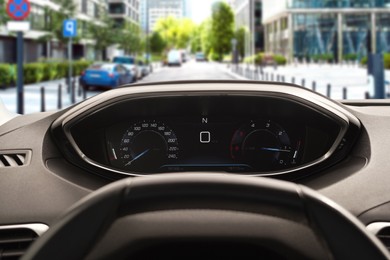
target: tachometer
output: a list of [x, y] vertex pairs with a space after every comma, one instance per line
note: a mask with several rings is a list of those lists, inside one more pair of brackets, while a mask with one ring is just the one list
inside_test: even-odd
[[231, 156], [233, 160], [244, 162], [259, 171], [271, 171], [285, 168], [296, 163], [299, 148], [295, 147], [295, 149], [292, 147], [290, 139], [286, 131], [278, 124], [269, 120], [256, 120], [248, 123], [239, 128], [234, 134], [230, 146]]
[[163, 123], [155, 120], [146, 120], [134, 124], [129, 128], [128, 128], [122, 138], [120, 145], [120, 160], [122, 160], [123, 168], [133, 171], [146, 172], [157, 172], [161, 165], [165, 164], [169, 160], [177, 160], [179, 151], [178, 141], [176, 136], [172, 129], [171, 129]]

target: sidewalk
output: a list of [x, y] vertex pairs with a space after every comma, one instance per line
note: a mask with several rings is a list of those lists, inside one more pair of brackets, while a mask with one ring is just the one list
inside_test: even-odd
[[[56, 80], [38, 83], [36, 84], [29, 84], [24, 86], [24, 114], [28, 114], [32, 113], [41, 112], [41, 87], [44, 87], [45, 91], [45, 111], [54, 111], [58, 110], [58, 101], [59, 85], [61, 85], [61, 90], [62, 104], [61, 108], [65, 108], [72, 105], [70, 95], [67, 90], [66, 79], [59, 79], [61, 80]], [[11, 87], [4, 89], [0, 89], [0, 96], [6, 108], [11, 112], [17, 113], [17, 91], [16, 87]], [[83, 101], [83, 89], [79, 90], [78, 78], [76, 81], [75, 93], [76, 103]], [[91, 97], [103, 92], [104, 90], [95, 89], [97, 90], [90, 90], [86, 92], [86, 98]], [[153, 71], [155, 72], [161, 69], [159, 65], [155, 64], [153, 67]]]
[[[297, 65], [293, 65], [279, 66], [275, 69], [274, 67], [265, 67], [263, 70], [263, 74], [259, 73], [257, 76], [258, 79], [268, 81], [283, 81], [289, 83], [293, 83], [312, 89], [314, 83], [316, 86], [316, 91], [325, 95], [327, 94], [327, 86], [331, 85], [331, 93], [330, 97], [336, 99], [343, 99], [343, 88], [347, 88], [347, 99], [364, 99], [366, 91], [372, 93], [373, 84], [369, 82], [366, 68], [360, 67], [356, 65], [333, 65], [327, 64], [323, 65], [313, 64]], [[390, 72], [388, 69], [385, 73], [386, 82], [390, 80]], [[242, 77], [249, 78], [248, 75], [241, 73], [233, 73]], [[248, 66], [240, 65], [242, 71], [246, 72]], [[254, 67], [253, 66], [249, 66], [250, 71], [253, 71]]]
[[[67, 87], [65, 83], [65, 78], [60, 80], [56, 80], [34, 84], [29, 84], [24, 86], [24, 114], [34, 113], [37, 112], [41, 112], [41, 87], [44, 87], [45, 91], [45, 111], [53, 111], [58, 110], [58, 93], [59, 85], [61, 85], [62, 109], [71, 105], [70, 94], [67, 93]], [[17, 112], [17, 91], [16, 87], [12, 87], [0, 90], [0, 97], [8, 110], [15, 113]], [[78, 89], [79, 85], [77, 81], [75, 92], [76, 99], [76, 103], [83, 101], [83, 96], [78, 96]], [[87, 98], [95, 95], [101, 92], [98, 91], [87, 91]]]

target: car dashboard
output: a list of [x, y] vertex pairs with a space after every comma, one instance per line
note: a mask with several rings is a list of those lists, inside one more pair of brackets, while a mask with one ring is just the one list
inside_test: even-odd
[[[173, 82], [132, 85], [103, 93], [62, 111], [34, 114], [16, 117], [0, 127], [1, 164], [0, 185], [1, 226], [11, 227], [16, 225], [43, 224], [48, 227], [72, 205], [88, 194], [116, 180], [124, 178], [174, 173], [193, 173], [234, 174], [275, 178], [303, 184], [334, 200], [360, 219], [365, 225], [390, 222], [390, 206], [388, 152], [390, 141], [386, 139], [389, 126], [390, 103], [373, 101], [340, 103], [296, 85], [264, 82], [199, 81], [195, 82]], [[14, 164], [9, 162], [9, 158], [21, 162]]]

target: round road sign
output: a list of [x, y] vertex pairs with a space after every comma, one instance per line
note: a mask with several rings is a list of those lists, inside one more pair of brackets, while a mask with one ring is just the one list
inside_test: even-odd
[[7, 4], [7, 12], [10, 17], [15, 20], [23, 20], [28, 17], [28, 16], [30, 13], [30, 8], [31, 8], [30, 4], [28, 0], [9, 0]]

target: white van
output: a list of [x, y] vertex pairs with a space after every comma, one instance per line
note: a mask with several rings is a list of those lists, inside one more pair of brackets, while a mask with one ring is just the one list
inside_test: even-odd
[[168, 66], [181, 66], [182, 62], [182, 58], [181, 53], [179, 50], [170, 50], [167, 56], [167, 60]]

